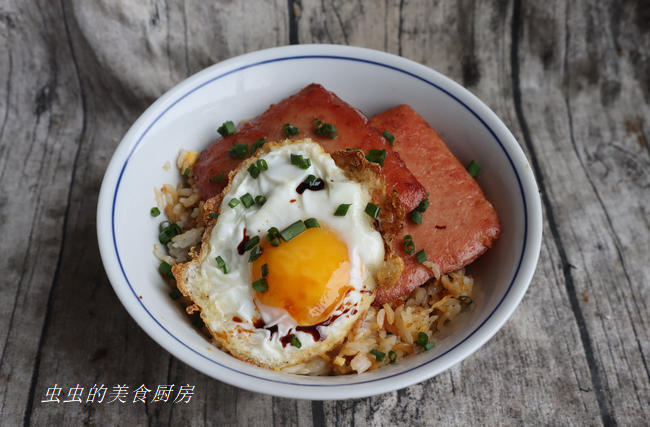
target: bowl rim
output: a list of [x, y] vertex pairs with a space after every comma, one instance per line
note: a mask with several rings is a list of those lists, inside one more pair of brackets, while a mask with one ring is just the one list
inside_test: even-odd
[[[541, 203], [536, 182], [523, 151], [503, 122], [477, 97], [454, 81], [430, 68], [402, 57], [370, 49], [349, 46], [312, 44], [277, 47], [244, 54], [213, 65], [187, 78], [161, 96], [136, 120], [117, 147], [106, 170], [98, 199], [97, 216], [97, 231], [101, 257], [106, 273], [119, 299], [139, 326], [160, 345], [176, 357], [203, 373], [226, 383], [249, 390], [288, 398], [330, 400], [365, 397], [399, 389], [428, 379], [462, 361], [487, 342], [503, 325], [512, 314], [528, 288], [536, 267], [541, 247], [542, 223]], [[131, 157], [144, 137], [163, 115], [183, 99], [211, 82], [235, 73], [269, 63], [303, 59], [319, 59], [362, 62], [369, 65], [387, 68], [419, 80], [437, 89], [453, 99], [473, 115], [489, 132], [505, 154], [517, 179], [524, 211], [524, 244], [513, 277], [507, 289], [490, 314], [458, 343], [445, 352], [406, 370], [378, 378], [342, 384], [297, 383], [266, 378], [225, 365], [198, 352], [172, 333], [148, 310], [130, 283], [120, 257], [116, 239], [114, 218], [117, 196], [122, 177]], [[215, 363], [221, 368], [216, 371], [205, 366], [205, 360]]]

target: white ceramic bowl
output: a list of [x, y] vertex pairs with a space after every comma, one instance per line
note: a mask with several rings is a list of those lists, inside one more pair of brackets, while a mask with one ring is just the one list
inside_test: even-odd
[[[400, 57], [367, 49], [329, 45], [302, 45], [268, 49], [236, 57], [207, 68], [180, 83], [155, 102], [134, 124], [118, 146], [106, 171], [99, 198], [97, 217], [97, 230], [102, 259], [109, 278], [120, 300], [134, 319], [152, 338], [173, 355], [202, 372], [224, 382], [250, 390], [285, 397], [309, 399], [340, 399], [362, 397], [391, 391], [428, 379], [468, 357], [498, 331], [520, 302], [534, 273], [540, 249], [542, 228], [541, 205], [534, 176], [518, 143], [498, 117], [482, 102], [455, 82], [429, 68]], [[217, 349], [191, 325], [180, 306], [169, 298], [169, 289], [157, 272], [157, 262], [152, 253], [160, 218], [152, 219], [148, 211], [155, 204], [153, 188], [176, 180], [176, 175], [161, 168], [164, 163], [174, 160], [180, 148], [200, 151], [217, 138], [217, 126], [227, 120], [238, 121], [256, 116], [270, 106], [312, 82], [320, 83], [369, 116], [399, 104], [409, 104], [433, 126], [463, 164], [475, 158], [482, 166], [479, 183], [499, 214], [503, 230], [500, 241], [470, 268], [476, 280], [475, 303], [453, 323], [452, 332], [437, 340], [436, 348], [393, 365], [365, 374], [331, 377], [308, 377], [278, 373], [245, 363]]]

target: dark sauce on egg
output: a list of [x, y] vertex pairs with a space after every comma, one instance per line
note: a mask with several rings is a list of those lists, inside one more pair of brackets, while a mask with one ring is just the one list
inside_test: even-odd
[[266, 325], [263, 319], [255, 319], [253, 322], [254, 327], [257, 329], [265, 329], [269, 331], [270, 332], [269, 339], [271, 339], [273, 335], [274, 334], [278, 333], [278, 327], [279, 326], [275, 325], [268, 327], [266, 327]]
[[297, 326], [296, 331], [308, 333], [312, 335], [314, 341], [319, 341], [323, 340], [326, 336], [320, 334], [318, 327], [323, 327], [328, 326], [331, 324], [341, 316], [349, 312], [351, 308], [348, 308], [342, 312], [338, 315], [332, 316], [322, 322], [315, 325], [309, 326]]
[[250, 237], [246, 235], [246, 228], [244, 228], [243, 233], [243, 237], [242, 241], [238, 244], [237, 249], [238, 253], [242, 256], [245, 252], [245, 247], [246, 243], [250, 240]]
[[290, 344], [292, 339], [295, 335], [293, 334], [288, 334], [280, 338], [280, 342], [282, 343], [283, 348], [286, 347], [287, 344]]
[[320, 341], [324, 338], [315, 327], [316, 326], [298, 326], [297, 325], [296, 330], [297, 331], [303, 332], [311, 334], [313, 339], [315, 342]]
[[[331, 316], [322, 322], [309, 326], [297, 326], [294, 330], [310, 334], [315, 342], [324, 340], [326, 336], [321, 334], [318, 329], [320, 327], [325, 327], [330, 325], [340, 317], [350, 312], [350, 306], [337, 315]], [[262, 319], [256, 319], [253, 323], [255, 328], [268, 330], [270, 334], [269, 338], [272, 338], [273, 334], [278, 333], [278, 325], [269, 326], [268, 328]], [[283, 348], [288, 344], [290, 344], [292, 339], [295, 335], [290, 332], [280, 338]], [[354, 315], [358, 312], [354, 308], [350, 315]]]
[[273, 334], [278, 333], [278, 327], [277, 325], [273, 325], [273, 326], [265, 328], [267, 330], [270, 332], [270, 333], [271, 338]]
[[295, 189], [298, 194], [303, 194], [305, 190], [317, 191], [325, 189], [325, 182], [321, 178], [317, 178], [310, 182], [304, 181]]

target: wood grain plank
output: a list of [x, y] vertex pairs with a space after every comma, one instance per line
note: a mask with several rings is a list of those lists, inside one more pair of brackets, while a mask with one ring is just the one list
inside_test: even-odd
[[130, 94], [138, 98], [144, 98], [149, 103], [186, 77], [222, 60], [248, 52], [279, 45], [288, 44], [288, 4], [284, 0], [237, 2], [224, 0], [207, 2], [199, 0], [178, 1], [168, 0], [135, 3], [123, 1], [102, 0], [95, 2], [71, 0], [71, 7], [82, 34], [102, 67], [102, 73], [116, 78]]
[[398, 48], [399, 6], [399, 0], [388, 0], [383, 2], [373, 1], [354, 1], [332, 0], [327, 1], [311, 0], [302, 0], [299, 9], [299, 21], [297, 26], [298, 42], [303, 43], [325, 43], [344, 44], [365, 47], [397, 53]]
[[[0, 412], [8, 425], [21, 422], [28, 397], [35, 356], [40, 346], [40, 334], [49, 302], [48, 296], [53, 279], [60, 267], [61, 243], [65, 225], [66, 208], [70, 196], [68, 190], [75, 168], [79, 137], [83, 124], [83, 112], [79, 101], [77, 84], [69, 49], [64, 44], [56, 55], [49, 43], [56, 31], [64, 32], [57, 9], [42, 11], [23, 2], [6, 2], [3, 8], [0, 29], [2, 36], [3, 77], [7, 80], [1, 85], [4, 115], [0, 136], [2, 140], [2, 161], [0, 165], [0, 181], [2, 185], [0, 212], [1, 252], [8, 255], [1, 260], [2, 282], [0, 297], [4, 303], [0, 313], [0, 375]], [[59, 22], [48, 28], [43, 22]]]
[[[522, 124], [529, 117], [545, 117], [525, 139], [532, 150], [534, 137], [543, 139], [546, 151], [536, 156], [540, 163], [535, 168], [538, 175], [545, 175], [543, 198], [549, 219], [553, 224], [552, 234], [562, 250], [560, 254], [564, 264], [564, 277], [571, 306], [580, 327], [581, 336], [600, 409], [601, 420], [606, 424], [613, 422], [624, 413], [627, 422], [642, 423], [642, 418], [634, 415], [647, 412], [648, 373], [646, 360], [648, 336], [647, 315], [648, 294], [641, 283], [630, 281], [625, 261], [632, 262], [638, 275], [645, 278], [649, 267], [639, 260], [648, 253], [647, 239], [639, 241], [615, 225], [619, 218], [625, 218], [624, 224], [648, 236], [647, 225], [642, 217], [626, 214], [630, 211], [637, 212], [650, 198], [645, 173], [619, 175], [616, 189], [598, 181], [598, 177], [590, 169], [589, 152], [594, 153], [594, 138], [602, 148], [610, 145], [612, 129], [624, 130], [626, 115], [634, 114], [625, 103], [630, 101], [643, 111], [648, 109], [641, 81], [618, 72], [618, 65], [624, 65], [633, 51], [618, 53], [614, 48], [601, 3], [588, 2], [577, 8], [565, 7], [565, 27], [554, 34], [563, 34], [565, 49], [557, 60], [563, 67], [562, 73], [540, 79], [539, 57], [520, 58], [521, 109], [517, 113]], [[528, 50], [539, 49], [537, 35], [547, 30], [530, 25], [528, 34], [524, 32], [522, 41], [531, 45]], [[556, 111], [552, 116], [526, 93], [543, 91]], [[547, 20], [562, 21], [548, 16], [549, 7], [524, 10], [536, 23]], [[647, 151], [635, 143], [636, 160], [642, 164], [648, 162]], [[595, 309], [585, 308], [583, 294], [590, 296]], [[620, 97], [627, 101], [616, 108], [608, 108]], [[624, 260], [622, 253], [622, 240], [630, 251]], [[632, 20], [632, 14], [620, 18]], [[575, 130], [583, 128], [582, 136]]]

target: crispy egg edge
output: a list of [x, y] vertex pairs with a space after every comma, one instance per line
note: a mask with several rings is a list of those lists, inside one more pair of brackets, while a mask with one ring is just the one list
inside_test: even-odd
[[[361, 151], [349, 151], [341, 150], [329, 154], [337, 165], [349, 179], [359, 183], [369, 192], [371, 201], [380, 208], [380, 213], [373, 226], [382, 236], [385, 251], [384, 262], [377, 270], [374, 278], [377, 286], [388, 287], [393, 286], [399, 279], [404, 268], [403, 260], [392, 250], [391, 242], [403, 227], [405, 219], [405, 211], [395, 193], [386, 191], [386, 183], [379, 164], [369, 162]], [[288, 140], [268, 142], [258, 149], [254, 155], [246, 159], [234, 170], [228, 174], [228, 184], [221, 193], [205, 201], [200, 216], [199, 225], [205, 226], [199, 253], [192, 247], [190, 251], [191, 261], [172, 266], [172, 272], [176, 280], [176, 284], [181, 293], [192, 301], [194, 306], [201, 309], [198, 298], [194, 298], [186, 283], [190, 283], [192, 274], [197, 271], [206, 249], [217, 218], [210, 218], [209, 213], [218, 212], [224, 197], [230, 192], [235, 175], [246, 170], [250, 165], [277, 147], [308, 142], [317, 143], [308, 138], [298, 140]], [[275, 370], [306, 362], [324, 353], [318, 347], [303, 350], [300, 358], [280, 365], [269, 365], [245, 356], [245, 352], [230, 345], [227, 335], [212, 330], [203, 316], [203, 309], [200, 314], [215, 343], [219, 348], [227, 350], [232, 356], [249, 363], [262, 367]], [[367, 311], [375, 296], [375, 291], [369, 294], [363, 294], [355, 315], [345, 317], [355, 317], [354, 321], [348, 323], [334, 341], [328, 344], [329, 348], [326, 352], [339, 346], [352, 328]]]

